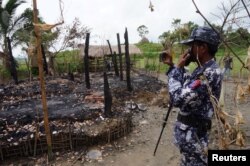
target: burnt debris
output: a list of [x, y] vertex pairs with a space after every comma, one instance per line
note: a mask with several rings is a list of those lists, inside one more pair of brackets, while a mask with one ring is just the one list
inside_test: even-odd
[[[108, 74], [109, 79], [102, 73], [89, 74], [92, 80], [91, 90], [82, 85], [85, 83], [76, 74], [75, 81], [63, 78], [46, 77], [46, 89], [48, 105], [48, 110], [52, 140], [61, 142], [52, 142], [53, 149], [71, 149], [83, 144], [90, 144], [96, 142], [111, 140], [115, 138], [119, 138], [127, 132], [131, 131], [131, 115], [140, 111], [146, 111], [148, 103], [155, 97], [157, 91], [164, 87], [163, 83], [155, 78], [137, 73], [133, 73], [132, 83], [134, 88], [132, 92], [128, 91], [126, 82], [122, 81], [112, 73]], [[40, 99], [39, 80], [34, 79], [34, 82], [23, 81], [17, 85], [13, 84], [9, 84], [4, 86], [0, 86], [0, 158], [4, 159], [9, 157], [18, 155], [19, 152], [15, 155], [12, 149], [21, 148], [20, 152], [26, 152], [26, 156], [32, 154], [38, 154], [47, 151], [41, 149], [42, 145], [46, 143], [42, 107]], [[30, 148], [28, 144], [30, 142], [32, 147], [30, 151], [22, 150]], [[103, 99], [107, 93], [107, 100]], [[101, 124], [105, 128], [100, 129]], [[34, 145], [38, 148], [34, 151]], [[108, 105], [105, 110], [106, 101]], [[106, 92], [103, 90], [106, 86]], [[132, 104], [128, 105], [130, 103], [134, 103], [132, 108]]]

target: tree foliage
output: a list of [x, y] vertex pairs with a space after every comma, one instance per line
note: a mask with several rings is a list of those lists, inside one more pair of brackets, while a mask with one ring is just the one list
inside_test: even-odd
[[18, 66], [16, 62], [13, 58], [11, 58], [9, 53], [13, 51], [8, 49], [12, 47], [8, 47], [7, 37], [9, 40], [10, 38], [10, 45], [12, 41], [12, 36], [19, 27], [20, 29], [20, 27], [24, 20], [24, 15], [22, 14], [18, 16], [16, 16], [16, 12], [17, 8], [25, 2], [24, 0], [8, 0], [5, 5], [2, 4], [2, 0], [0, 3], [0, 37], [1, 41], [0, 42], [2, 45], [3, 54], [4, 56], [2, 57], [5, 68], [6, 68], [10, 73], [14, 65], [15, 69]]
[[163, 32], [162, 35], [159, 36], [160, 41], [165, 48], [166, 49], [171, 48], [174, 43], [179, 42], [184, 39], [188, 37], [190, 33], [194, 28], [198, 26], [198, 25], [190, 21], [186, 23], [182, 24], [181, 23], [181, 19], [173, 19], [172, 26], [175, 29], [172, 31]]
[[145, 38], [146, 38], [146, 36], [149, 32], [147, 27], [145, 25], [141, 25], [137, 28], [137, 33], [138, 31], [139, 35], [142, 39]]
[[53, 54], [56, 54], [61, 51], [71, 48], [75, 48], [85, 40], [86, 36], [86, 34], [90, 32], [90, 28], [82, 24], [78, 18], [75, 18], [71, 24], [59, 27], [56, 28], [54, 32], [53, 30], [53, 36], [50, 36], [51, 38], [52, 39], [47, 42], [47, 47], [48, 49], [52, 49], [51, 51], [55, 53]]
[[[198, 27], [198, 25], [190, 21], [186, 23], [182, 24], [180, 19], [174, 19], [172, 23], [173, 28], [175, 29], [172, 31], [167, 31], [162, 33], [159, 37], [161, 43], [166, 47], [170, 47], [175, 43], [177, 43], [184, 39], [188, 38], [194, 28]], [[223, 29], [220, 25], [212, 24], [215, 29], [217, 29], [228, 43], [235, 46], [241, 46], [246, 47], [249, 45], [250, 39], [250, 34], [247, 28], [241, 27], [236, 28], [231, 26], [227, 26], [229, 27]], [[203, 26], [207, 26], [209, 25], [205, 25]]]
[[[22, 26], [14, 32], [12, 38], [13, 42], [13, 46], [20, 46], [24, 49], [26, 49], [30, 46], [29, 45], [36, 43], [35, 42], [33, 19], [33, 10], [29, 8], [26, 8], [22, 14], [23, 18]], [[40, 23], [44, 23], [43, 19], [40, 17], [38, 17], [39, 24]]]

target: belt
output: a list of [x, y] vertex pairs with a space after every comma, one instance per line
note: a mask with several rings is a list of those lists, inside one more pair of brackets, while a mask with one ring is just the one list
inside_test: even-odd
[[212, 120], [208, 119], [201, 118], [195, 115], [188, 115], [186, 116], [179, 114], [178, 113], [177, 120], [180, 122], [184, 124], [189, 126], [198, 128], [198, 130], [202, 131], [206, 131], [211, 129], [211, 121]]

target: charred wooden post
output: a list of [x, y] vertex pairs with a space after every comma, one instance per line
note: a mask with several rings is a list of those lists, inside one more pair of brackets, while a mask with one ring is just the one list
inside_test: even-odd
[[[41, 48], [41, 35], [39, 27], [35, 26], [35, 32], [37, 52], [38, 60], [39, 71], [40, 85], [42, 101], [44, 122], [44, 126], [45, 130], [46, 138], [48, 149], [48, 156], [49, 160], [51, 160], [53, 156], [52, 151], [52, 144], [50, 128], [49, 123], [48, 114], [48, 110], [46, 96], [46, 91], [44, 78], [43, 71], [42, 55]], [[38, 22], [38, 13], [37, 4], [36, 0], [33, 0], [33, 13], [34, 23], [37, 24]]]
[[74, 78], [74, 74], [72, 72], [68, 72], [68, 78], [70, 81], [74, 81], [75, 79]]
[[131, 83], [130, 72], [131, 68], [130, 61], [129, 50], [129, 46], [128, 35], [127, 28], [126, 28], [124, 36], [125, 42], [125, 50], [126, 66], [126, 71], [127, 87], [128, 91], [132, 91], [132, 87]]
[[112, 65], [111, 62], [109, 60], [105, 62], [108, 64], [106, 64], [109, 72], [111, 69], [113, 63], [114, 65], [113, 53], [109, 40], [107, 40], [109, 46], [110, 54], [112, 58], [111, 61], [112, 59]]
[[85, 76], [86, 88], [89, 89], [91, 88], [90, 84], [89, 69], [89, 41], [90, 33], [87, 33], [86, 38], [84, 52], [85, 53], [84, 58], [84, 68]]
[[117, 55], [115, 51], [114, 54], [112, 56], [114, 66], [115, 74], [118, 78], [119, 76], [119, 71], [117, 63]]
[[110, 54], [113, 55], [112, 49], [110, 43], [108, 39], [107, 42], [110, 50]]
[[16, 85], [18, 84], [18, 80], [17, 71], [16, 69], [18, 65], [17, 64], [17, 63], [14, 58], [12, 52], [11, 42], [9, 38], [10, 37], [7, 37], [7, 41], [9, 53], [10, 67], [10, 69], [11, 75]]
[[[113, 53], [109, 40], [107, 40], [108, 45], [110, 50], [110, 54], [112, 58], [112, 62], [114, 65]], [[110, 65], [109, 61], [107, 65], [109, 69], [108, 70], [112, 69], [111, 68], [111, 63]]]
[[118, 46], [118, 50], [119, 62], [120, 66], [119, 64], [120, 68], [120, 79], [122, 82], [123, 78], [123, 70], [122, 59], [122, 55], [120, 41], [120, 37], [118, 32], [117, 34], [117, 38]]
[[111, 92], [109, 86], [109, 84], [106, 72], [104, 72], [104, 105], [105, 103], [104, 110], [104, 115], [107, 117], [111, 116], [112, 101], [112, 97]]
[[48, 74], [48, 65], [46, 59], [45, 50], [43, 44], [41, 44], [41, 47], [43, 59], [43, 68], [46, 74]]

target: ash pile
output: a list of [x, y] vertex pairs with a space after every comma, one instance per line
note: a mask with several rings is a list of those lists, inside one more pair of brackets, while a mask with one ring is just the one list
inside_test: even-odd
[[[157, 95], [161, 88], [166, 88], [165, 84], [154, 77], [148, 76], [143, 74], [133, 73], [131, 81], [133, 88], [132, 92], [127, 90], [126, 81], [122, 81], [112, 73], [108, 74], [109, 87], [112, 95], [112, 107], [108, 117], [105, 113], [104, 106], [104, 92], [103, 73], [95, 73], [90, 75], [91, 85], [91, 89], [87, 89], [84, 84], [82, 77], [75, 77], [74, 81], [64, 78], [58, 78], [46, 77], [46, 90], [50, 127], [52, 139], [52, 149], [55, 151], [70, 149], [74, 149], [80, 146], [84, 146], [102, 143], [106, 143], [121, 137], [131, 132], [133, 127], [132, 121], [133, 115], [141, 111], [147, 111], [147, 107]], [[29, 156], [43, 153], [47, 151], [40, 91], [39, 80], [33, 80], [32, 82], [24, 81], [18, 85], [10, 84], [4, 86], [0, 86], [0, 160], [15, 156]]]

